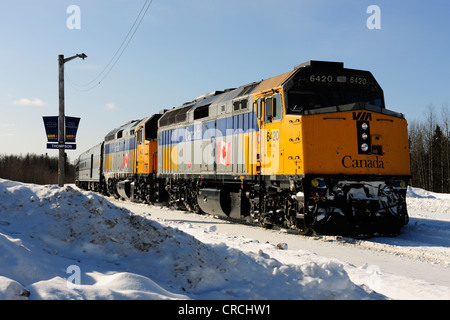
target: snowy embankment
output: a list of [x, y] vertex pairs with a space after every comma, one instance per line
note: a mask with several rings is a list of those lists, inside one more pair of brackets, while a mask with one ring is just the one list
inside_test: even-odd
[[[306, 250], [291, 250], [283, 243], [266, 243], [249, 238], [240, 237], [236, 242], [229, 235], [218, 233], [214, 224], [209, 224], [197, 232], [184, 232], [196, 228], [187, 222], [179, 226], [154, 217], [152, 211], [163, 215], [165, 209], [140, 205], [148, 214], [138, 214], [115, 204], [100, 196], [89, 192], [82, 192], [69, 186], [64, 188], [26, 184], [0, 179], [0, 299], [231, 299], [386, 299], [386, 293], [380, 294], [369, 288], [371, 283], [358, 280], [359, 285], [354, 282], [339, 260], [318, 255]], [[427, 199], [422, 195], [417, 195], [418, 203]]]

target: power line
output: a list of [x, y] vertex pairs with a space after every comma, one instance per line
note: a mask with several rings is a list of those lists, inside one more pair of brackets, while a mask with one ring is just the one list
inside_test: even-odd
[[89, 91], [93, 89], [101, 83], [109, 74], [115, 66], [120, 59], [130, 43], [136, 33], [149, 9], [153, 1], [154, 0], [146, 0], [134, 22], [120, 46], [115, 53], [108, 63], [100, 73], [92, 80], [84, 84], [80, 85], [71, 83], [80, 88], [74, 88], [80, 91]]

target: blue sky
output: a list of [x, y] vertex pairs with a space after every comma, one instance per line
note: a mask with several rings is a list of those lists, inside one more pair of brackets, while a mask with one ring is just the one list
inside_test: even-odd
[[[72, 56], [78, 53], [87, 53], [87, 60], [77, 59], [65, 64], [66, 115], [81, 117], [77, 140], [77, 151], [67, 151], [72, 161], [80, 152], [101, 141], [110, 130], [130, 120], [143, 118], [165, 108], [175, 107], [211, 91], [234, 87], [274, 76], [291, 70], [295, 65], [308, 60], [343, 61], [346, 67], [371, 71], [384, 89], [387, 108], [406, 114], [408, 120], [420, 120], [429, 104], [433, 104], [437, 111], [450, 101], [450, 2], [446, 0], [369, 0], [226, 0], [154, 0], [130, 44], [109, 74], [98, 86], [82, 86], [96, 78], [115, 54], [134, 22], [146, 0], [4, 0], [0, 12], [0, 154], [46, 153], [57, 156], [57, 150], [46, 150], [46, 138], [42, 116], [58, 115], [58, 55]], [[369, 30], [365, 24], [370, 15], [366, 11], [370, 5], [378, 5], [381, 11], [381, 30]], [[71, 4], [80, 7], [80, 29], [68, 29], [66, 22], [71, 16], [66, 10]]]

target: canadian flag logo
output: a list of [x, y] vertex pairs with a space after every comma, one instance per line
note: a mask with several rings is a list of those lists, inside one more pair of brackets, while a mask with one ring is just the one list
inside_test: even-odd
[[127, 153], [125, 153], [124, 158], [124, 167], [127, 168], [129, 167], [129, 154]]
[[217, 162], [218, 164], [222, 164], [228, 166], [231, 164], [231, 142], [227, 143], [223, 141], [218, 141], [217, 146]]

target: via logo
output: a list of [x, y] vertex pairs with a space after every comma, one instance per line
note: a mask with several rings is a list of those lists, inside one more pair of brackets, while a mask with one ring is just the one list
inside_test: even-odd
[[372, 119], [372, 114], [369, 112], [353, 112], [353, 120], [366, 121], [371, 121]]

